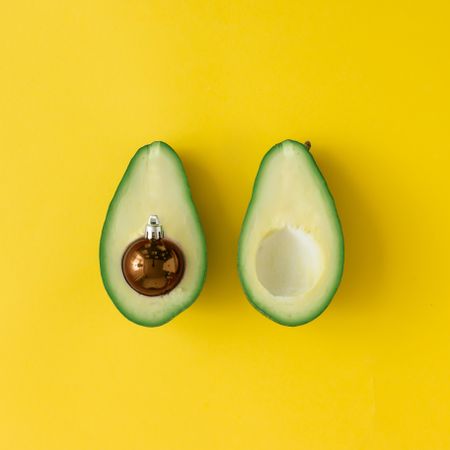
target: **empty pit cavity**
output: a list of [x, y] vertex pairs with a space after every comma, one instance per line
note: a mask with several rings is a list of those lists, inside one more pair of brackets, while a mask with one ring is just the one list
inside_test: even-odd
[[299, 229], [285, 227], [269, 234], [262, 240], [257, 251], [256, 260], [256, 270], [259, 281], [273, 296], [290, 297], [307, 292], [312, 289], [320, 277], [322, 267], [320, 247], [311, 235]]

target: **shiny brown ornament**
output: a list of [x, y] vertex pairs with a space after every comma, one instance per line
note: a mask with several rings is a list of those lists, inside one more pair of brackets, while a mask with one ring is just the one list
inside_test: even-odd
[[173, 242], [163, 237], [162, 227], [160, 226], [158, 216], [151, 216], [146, 231], [146, 236], [135, 241], [129, 245], [124, 254], [122, 261], [122, 272], [127, 282], [133, 289], [141, 294], [148, 296], [160, 296], [168, 293], [176, 287], [183, 277], [184, 271], [184, 258], [181, 249]]

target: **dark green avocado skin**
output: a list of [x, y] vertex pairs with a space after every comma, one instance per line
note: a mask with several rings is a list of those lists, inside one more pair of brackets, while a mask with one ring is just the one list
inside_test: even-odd
[[[103, 284], [105, 289], [113, 303], [125, 318], [136, 324], [147, 327], [158, 327], [167, 323], [194, 303], [201, 291], [206, 277], [207, 267], [206, 243], [203, 231], [195, 205], [192, 198], [186, 173], [181, 160], [177, 153], [166, 143], [162, 141], [155, 141], [150, 144], [140, 147], [131, 160], [117, 188], [108, 208], [101, 234], [99, 250], [100, 272]], [[197, 287], [190, 295], [183, 307], [166, 315], [161, 320], [145, 319], [132, 314], [123, 308], [114, 290], [113, 281], [108, 277], [107, 270], [108, 261], [105, 256], [105, 246], [106, 236], [109, 230], [109, 218], [112, 213], [130, 174], [143, 153], [151, 151], [154, 146], [159, 146], [174, 156], [179, 172], [180, 177], [182, 177], [191, 208], [196, 220], [199, 232], [202, 239], [202, 247], [199, 251], [199, 256], [205, 262], [202, 275]]]
[[242, 231], [238, 246], [238, 271], [242, 287], [247, 298], [253, 307], [266, 317], [275, 322], [281, 325], [289, 327], [295, 327], [306, 324], [312, 321], [322, 314], [328, 306], [336, 293], [342, 278], [344, 267], [344, 238], [341, 224], [333, 197], [327, 184], [321, 172], [310, 151], [310, 142], [302, 143], [295, 140], [287, 139], [273, 146], [265, 155], [262, 160], [255, 180], [251, 198], [242, 225], [241, 230], [245, 229], [246, 223], [252, 212], [252, 208], [255, 200], [258, 194], [258, 187], [261, 174], [270, 160], [271, 156], [282, 150], [284, 145], [291, 145], [299, 151], [307, 154], [311, 170], [315, 171], [316, 175], [320, 180], [326, 190], [328, 205], [333, 214], [334, 222], [339, 238], [339, 253], [340, 257], [339, 266], [339, 270], [333, 287], [329, 292], [326, 298], [321, 303], [321, 307], [316, 310], [310, 315], [302, 318], [290, 317], [289, 319], [272, 314], [260, 307], [258, 300], [253, 294], [244, 277], [242, 268], [245, 263], [245, 256], [242, 250]]

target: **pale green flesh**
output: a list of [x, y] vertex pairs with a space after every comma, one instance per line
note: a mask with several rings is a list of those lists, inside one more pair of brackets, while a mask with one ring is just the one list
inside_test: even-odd
[[[109, 207], [102, 233], [100, 248], [100, 261], [102, 277], [106, 290], [116, 306], [127, 318], [138, 324], [148, 326], [158, 326], [164, 324], [192, 304], [199, 294], [203, 284], [206, 270], [206, 247], [203, 233], [195, 207], [192, 200], [186, 176], [181, 161], [173, 150], [164, 142], [155, 142], [139, 149], [130, 163]], [[163, 225], [166, 237], [176, 243], [182, 250], [185, 260], [185, 270], [182, 280], [173, 290], [163, 296], [151, 297], [140, 294], [130, 287], [123, 276], [121, 265], [123, 254], [130, 243], [143, 236], [148, 219], [151, 214], [157, 214]]]
[[244, 290], [251, 303], [264, 314], [276, 322], [290, 326], [301, 325], [314, 319], [327, 307], [337, 289], [342, 275], [344, 251], [342, 232], [333, 199], [321, 174], [308, 150], [303, 144], [289, 140], [274, 146], [266, 155], [261, 164], [255, 183], [253, 193], [242, 228], [239, 245], [238, 268]]

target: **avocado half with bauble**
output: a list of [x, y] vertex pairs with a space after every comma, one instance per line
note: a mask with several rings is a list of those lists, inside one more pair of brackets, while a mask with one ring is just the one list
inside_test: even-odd
[[181, 160], [172, 148], [163, 142], [158, 141], [140, 148], [132, 159], [111, 201], [103, 227], [100, 245], [100, 264], [102, 279], [106, 290], [118, 310], [126, 317], [137, 324], [152, 327], [161, 325], [169, 321], [192, 304], [198, 296], [204, 283], [207, 261], [204, 235]]

